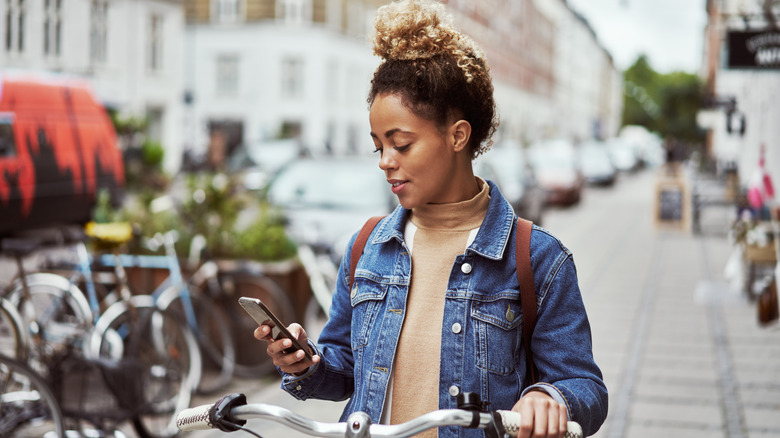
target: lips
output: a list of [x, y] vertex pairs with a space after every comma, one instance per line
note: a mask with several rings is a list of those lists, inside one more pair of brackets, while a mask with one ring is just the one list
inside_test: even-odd
[[407, 181], [397, 180], [388, 180], [388, 183], [390, 183], [392, 192], [397, 195], [398, 194], [403, 190], [407, 183]]

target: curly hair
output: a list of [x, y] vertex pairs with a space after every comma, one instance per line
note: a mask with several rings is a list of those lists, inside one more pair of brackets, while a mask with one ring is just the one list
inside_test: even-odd
[[493, 93], [493, 87], [488, 65], [482, 51], [470, 38], [457, 30], [442, 5], [428, 0], [404, 0], [393, 2], [378, 9], [375, 21], [374, 53], [383, 59], [374, 74], [368, 98], [369, 106], [379, 94], [394, 94], [399, 96], [407, 107], [416, 115], [435, 122], [438, 126], [443, 127], [459, 118], [468, 121], [472, 128], [469, 147], [474, 158], [488, 150], [492, 143], [492, 137], [498, 125], [498, 118]]

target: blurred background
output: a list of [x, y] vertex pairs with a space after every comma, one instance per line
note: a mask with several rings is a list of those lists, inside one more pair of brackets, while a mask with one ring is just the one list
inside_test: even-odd
[[[225, 172], [240, 179], [240, 188], [262, 193], [274, 172], [299, 155], [366, 155], [369, 150], [366, 95], [370, 78], [378, 62], [370, 48], [373, 15], [381, 0], [191, 0], [179, 1], [63, 0], [10, 0], [0, 5], [0, 72], [9, 77], [81, 78], [110, 116], [124, 160], [126, 189], [130, 195], [150, 189], [165, 190], [184, 174], [205, 170]], [[484, 48], [492, 70], [501, 120], [495, 147], [522, 149], [522, 177], [493, 174], [522, 207], [520, 186], [539, 185], [548, 203], [576, 204], [583, 181], [610, 183], [609, 167], [619, 171], [689, 160], [700, 170], [728, 179], [735, 193], [746, 188], [765, 144], [764, 164], [769, 174], [780, 172], [778, 71], [777, 0], [657, 2], [633, 0], [570, 1], [560, 0], [473, 1], [455, 0], [446, 3], [456, 22]], [[19, 145], [0, 154], [0, 170], [19, 171], [9, 159], [28, 153]], [[531, 205], [531, 216], [540, 219], [539, 207]], [[98, 190], [91, 186], [88, 192], [96, 200]]]
[[[89, 222], [131, 222], [137, 238], [177, 230], [179, 255], [200, 262], [203, 248], [220, 264], [220, 272], [272, 278], [284, 292], [285, 321], [301, 320], [314, 336], [326, 319], [336, 268], [348, 240], [370, 216], [389, 213], [397, 205], [377, 164], [369, 134], [367, 91], [379, 59], [370, 50], [374, 13], [388, 0], [7, 0], [0, 2], [0, 237], [43, 235], [46, 227], [81, 226]], [[688, 298], [696, 281], [724, 277], [729, 297], [740, 296], [751, 310], [772, 282], [780, 248], [778, 213], [773, 181], [780, 177], [780, 0], [443, 0], [458, 25], [484, 49], [491, 69], [501, 124], [491, 151], [475, 160], [476, 174], [496, 182], [518, 214], [550, 229], [576, 250], [583, 283], [596, 293], [587, 297], [589, 308], [604, 317], [595, 330], [607, 338], [626, 333], [637, 336], [613, 351], [600, 345], [610, 389], [631, 389], [638, 356], [650, 319], [613, 320], [614, 297], [624, 297], [625, 285], [610, 285], [621, 273], [639, 278], [663, 264], [655, 245], [710, 245], [692, 254], [711, 257], [709, 276], [679, 260], [685, 271], [668, 275]], [[758, 436], [778, 436], [780, 356], [776, 333], [765, 342], [776, 348], [754, 360], [770, 368], [761, 384], [774, 389], [754, 408], [770, 419], [750, 430]], [[731, 398], [727, 346], [708, 365], [721, 367], [711, 386], [725, 381], [717, 403]], [[615, 392], [620, 403], [609, 436], [627, 436], [629, 393]], [[0, 290], [17, 274], [9, 252], [0, 254]], [[694, 429], [706, 436], [715, 429], [671, 421], [686, 437]], [[639, 306], [654, 289], [629, 283]], [[133, 239], [120, 249], [132, 253], [153, 252]], [[724, 340], [717, 317], [708, 316], [713, 339]], [[139, 289], [156, 287], [155, 275], [145, 275]], [[30, 269], [46, 269], [40, 258], [30, 259]], [[756, 339], [753, 324], [737, 336]], [[724, 436], [740, 437], [724, 419]], [[630, 267], [615, 268], [616, 259], [634, 260]], [[645, 251], [654, 255], [652, 261], [631, 258]], [[760, 322], [777, 321], [777, 298], [771, 315]], [[675, 381], [696, 382], [696, 376], [677, 376]], [[656, 406], [669, 405], [668, 400], [653, 397]], [[664, 340], [677, 338], [678, 333], [663, 333]], [[692, 375], [702, 365], [691, 362]]]

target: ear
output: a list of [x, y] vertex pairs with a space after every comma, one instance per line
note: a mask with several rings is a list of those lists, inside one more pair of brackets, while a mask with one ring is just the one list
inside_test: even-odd
[[458, 120], [449, 127], [448, 134], [448, 138], [452, 141], [453, 151], [459, 152], [467, 148], [469, 142], [471, 131], [470, 123], [464, 120]]

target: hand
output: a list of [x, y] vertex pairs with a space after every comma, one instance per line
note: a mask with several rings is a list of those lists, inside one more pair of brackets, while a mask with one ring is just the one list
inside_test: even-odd
[[[282, 338], [275, 340], [270, 337], [270, 327], [266, 325], [260, 325], [254, 332], [254, 338], [268, 343], [266, 352], [272, 359], [274, 365], [278, 367], [284, 372], [290, 374], [298, 374], [304, 372], [315, 363], [319, 362], [320, 358], [317, 354], [313, 356], [311, 361], [306, 359], [303, 351], [297, 350], [291, 353], [285, 353], [284, 351], [292, 346], [292, 341], [286, 338]], [[303, 328], [298, 323], [294, 323], [288, 326], [288, 331], [304, 346], [308, 347], [308, 338]]]
[[512, 410], [521, 414], [521, 424], [518, 438], [563, 438], [567, 428], [568, 414], [565, 406], [557, 403], [549, 394], [541, 391], [530, 391], [515, 404]]

